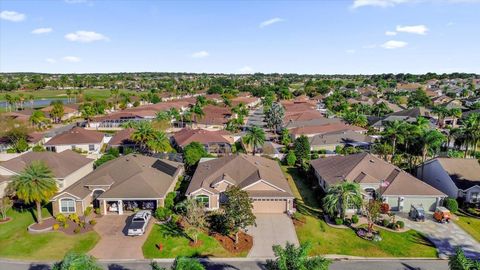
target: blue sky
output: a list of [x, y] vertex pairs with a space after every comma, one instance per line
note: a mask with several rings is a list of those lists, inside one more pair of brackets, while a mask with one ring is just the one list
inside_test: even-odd
[[480, 72], [480, 0], [379, 0], [295, 1], [134, 1], [57, 0], [43, 1], [1, 0], [0, 5], [0, 72], [22, 71], [71, 73], [108, 72], [135, 72], [139, 71], [244, 73], [259, 72], [342, 74], [453, 72]]

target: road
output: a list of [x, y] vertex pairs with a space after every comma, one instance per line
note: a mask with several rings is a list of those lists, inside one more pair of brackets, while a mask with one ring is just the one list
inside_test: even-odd
[[[444, 260], [381, 260], [377, 261], [371, 260], [349, 260], [347, 261], [336, 261], [331, 265], [330, 270], [417, 270], [448, 270], [448, 262]], [[260, 260], [248, 260], [244, 259], [238, 260], [218, 260], [212, 261], [207, 259], [201, 262], [210, 270], [265, 270], [264, 261]], [[151, 270], [148, 260], [133, 262], [102, 262], [105, 270]], [[42, 263], [38, 264], [33, 264], [20, 262], [6, 261], [0, 261], [0, 270], [51, 270], [50, 266]], [[170, 267], [171, 263], [162, 262], [158, 264], [163, 267]]]

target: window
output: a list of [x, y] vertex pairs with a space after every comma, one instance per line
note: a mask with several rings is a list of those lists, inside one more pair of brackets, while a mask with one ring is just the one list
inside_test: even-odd
[[480, 202], [480, 193], [478, 192], [472, 192], [471, 195], [471, 202], [474, 203]]
[[75, 205], [75, 201], [72, 199], [61, 199], [60, 202], [60, 212], [63, 213], [72, 213], [76, 212]]
[[209, 206], [209, 197], [205, 195], [200, 195], [196, 196], [197, 203], [198, 202], [208, 208]]
[[89, 144], [89, 151], [94, 151], [95, 150], [95, 146], [91, 144], [90, 146]]

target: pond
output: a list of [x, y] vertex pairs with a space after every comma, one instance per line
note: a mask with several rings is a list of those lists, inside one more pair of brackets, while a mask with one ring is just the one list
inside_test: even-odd
[[[37, 99], [33, 100], [33, 108], [39, 108], [48, 106], [54, 101], [60, 101], [64, 103], [65, 104], [69, 103], [67, 98], [46, 98], [42, 99]], [[24, 101], [24, 108], [30, 108], [32, 107], [32, 103], [31, 102], [27, 100], [28, 101]], [[5, 101], [0, 101], [0, 108], [4, 108], [7, 106], [7, 102]], [[73, 100], [70, 101], [73, 102]]]

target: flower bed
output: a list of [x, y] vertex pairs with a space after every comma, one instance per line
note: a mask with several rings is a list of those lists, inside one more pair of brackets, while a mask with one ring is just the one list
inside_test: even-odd
[[[69, 219], [65, 220], [63, 224], [55, 219], [53, 218], [48, 218], [43, 220], [42, 224], [34, 223], [28, 227], [28, 231], [32, 233], [40, 233], [54, 231], [60, 231], [68, 235], [80, 234], [92, 231], [95, 224], [95, 222], [87, 222], [83, 219], [78, 222], [73, 221]], [[84, 225], [80, 225], [80, 222], [84, 222]]]
[[382, 239], [379, 232], [375, 231], [370, 232], [365, 228], [358, 228], [356, 231], [356, 235], [365, 240], [372, 241], [381, 241]]
[[253, 240], [252, 236], [249, 235], [242, 232], [240, 232], [238, 238], [238, 243], [235, 243], [233, 238], [232, 237], [226, 236], [219, 234], [213, 234], [213, 237], [227, 250], [232, 253], [238, 253], [246, 251], [248, 251], [252, 248], [253, 244]]

